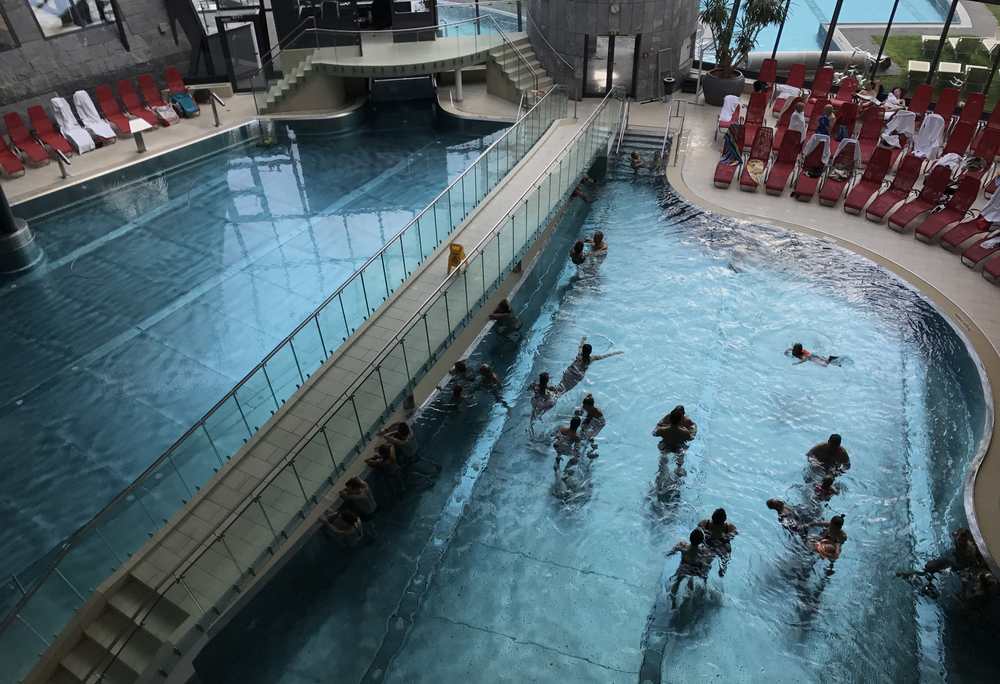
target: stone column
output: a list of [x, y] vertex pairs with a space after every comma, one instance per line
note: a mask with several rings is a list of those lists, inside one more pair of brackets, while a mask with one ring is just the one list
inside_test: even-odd
[[463, 90], [462, 71], [461, 67], [455, 69], [455, 102], [463, 102]]
[[42, 254], [41, 248], [35, 241], [26, 221], [14, 216], [2, 186], [0, 186], [0, 274], [15, 274], [28, 270], [40, 261]]

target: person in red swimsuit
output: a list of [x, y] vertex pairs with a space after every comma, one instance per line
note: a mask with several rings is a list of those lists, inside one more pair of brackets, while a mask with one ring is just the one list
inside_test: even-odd
[[815, 354], [805, 349], [801, 343], [795, 343], [789, 352], [799, 363], [803, 363], [809, 361], [825, 366], [835, 363], [839, 357], [835, 356], [830, 356], [826, 357]]

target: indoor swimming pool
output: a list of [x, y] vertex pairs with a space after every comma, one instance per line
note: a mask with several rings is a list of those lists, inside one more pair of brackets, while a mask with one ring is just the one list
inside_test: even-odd
[[[202, 681], [234, 683], [536, 681], [600, 682], [969, 682], [996, 681], [1000, 664], [992, 644], [1000, 619], [964, 608], [948, 581], [935, 601], [893, 575], [948, 550], [950, 531], [966, 524], [962, 500], [964, 477], [985, 430], [987, 411], [979, 370], [961, 338], [928, 302], [885, 270], [825, 242], [703, 213], [631, 171], [603, 182], [589, 208], [579, 199], [513, 300], [523, 327], [513, 336], [491, 331], [474, 350], [469, 365], [491, 362], [503, 380], [502, 403], [473, 387], [458, 405], [443, 391], [416, 418], [421, 455], [442, 468], [430, 485], [417, 477], [398, 501], [381, 489], [374, 544], [348, 552], [318, 533], [210, 644], [195, 664]], [[676, 611], [661, 598], [679, 561], [665, 554], [720, 505], [739, 529], [727, 575], [711, 574], [706, 590], [683, 591]], [[597, 440], [599, 457], [568, 485], [553, 473], [552, 431], [566, 422], [588, 392], [608, 420]], [[765, 500], [781, 498], [819, 518], [844, 513], [849, 540], [831, 576], [811, 551], [783, 530]], [[596, 353], [625, 352], [594, 363], [583, 380], [531, 429], [531, 382], [544, 370], [559, 379], [586, 335]], [[833, 432], [842, 433], [853, 464], [830, 503], [816, 500], [804, 453]], [[661, 453], [650, 430], [675, 404], [683, 404], [700, 429], [683, 458]], [[605, 262], [576, 269], [565, 257], [573, 241], [598, 229], [606, 233], [610, 250]], [[797, 340], [813, 351], [843, 357], [840, 366], [796, 365], [784, 352]]]
[[46, 261], [30, 275], [0, 284], [5, 321], [0, 337], [7, 365], [1, 380], [0, 423], [7, 455], [0, 467], [0, 575], [20, 572], [97, 512], [191, 426], [348, 277], [469, 166], [499, 134], [495, 126], [449, 121], [436, 114], [432, 104], [395, 105], [390, 109], [372, 109], [363, 125], [332, 133], [315, 124], [280, 127], [269, 146], [255, 140], [170, 171], [127, 180], [104, 194], [58, 211], [61, 194], [29, 203], [35, 213], [47, 202], [45, 216], [27, 217], [46, 254]]

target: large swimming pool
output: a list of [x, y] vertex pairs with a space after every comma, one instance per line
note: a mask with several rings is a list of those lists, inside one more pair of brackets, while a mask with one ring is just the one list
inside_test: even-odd
[[[5, 368], [0, 380], [0, 426], [5, 456], [0, 463], [0, 577], [19, 572], [96, 513], [194, 423], [367, 259], [479, 156], [495, 135], [495, 126], [457, 127], [438, 118], [431, 103], [370, 110], [364, 124], [335, 134], [317, 124], [280, 127], [272, 146], [249, 142], [175, 170], [131, 180], [98, 197], [31, 221], [33, 230], [45, 250], [46, 261], [28, 276], [0, 284], [4, 324], [0, 329]], [[59, 207], [60, 196], [53, 196], [48, 206]]]
[[[982, 682], [1000, 677], [1000, 659], [993, 644], [1000, 616], [963, 609], [949, 584], [939, 601], [929, 600], [893, 575], [947, 549], [950, 530], [963, 525], [962, 480], [982, 436], [986, 409], [979, 371], [961, 338], [924, 299], [885, 271], [823, 241], [704, 214], [657, 185], [613, 172], [582, 221], [566, 220], [514, 301], [525, 325], [515, 340], [491, 332], [473, 354], [472, 362], [491, 361], [503, 377], [506, 408], [482, 392], [458, 407], [439, 396], [417, 419], [422, 454], [442, 467], [430, 490], [416, 486], [398, 502], [383, 491], [375, 544], [348, 553], [318, 533], [205, 650], [196, 665], [203, 680], [215, 682], [617, 682]], [[662, 592], [678, 561], [665, 553], [720, 505], [739, 529], [729, 570], [669, 609]], [[566, 421], [588, 391], [608, 418], [589, 477], [566, 498], [556, 497], [550, 432]], [[817, 516], [844, 513], [849, 539], [831, 577], [811, 553], [783, 531], [764, 501], [774, 496], [810, 509]], [[583, 380], [530, 432], [530, 383], [543, 370], [559, 378], [584, 334], [599, 353], [618, 349], [625, 354], [596, 362]], [[815, 502], [804, 452], [834, 431], [842, 433], [853, 463], [831, 503]], [[681, 463], [660, 453], [650, 431], [661, 415], [682, 402], [700, 431]], [[564, 257], [573, 240], [600, 228], [609, 238], [610, 254], [600, 267], [579, 272]], [[847, 358], [842, 366], [793, 365], [783, 351], [794, 342]]]

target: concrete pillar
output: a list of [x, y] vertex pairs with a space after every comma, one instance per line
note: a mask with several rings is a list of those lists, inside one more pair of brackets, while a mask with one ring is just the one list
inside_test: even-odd
[[42, 249], [35, 241], [26, 221], [14, 216], [1, 185], [0, 188], [0, 274], [15, 274], [29, 269], [39, 262], [42, 256]]
[[463, 99], [463, 92], [462, 71], [461, 67], [455, 69], [455, 101], [460, 103]]

